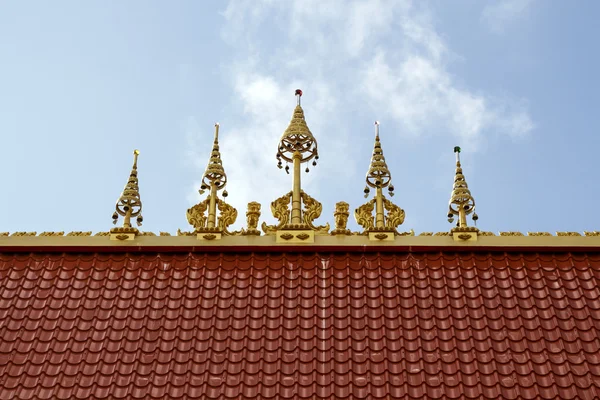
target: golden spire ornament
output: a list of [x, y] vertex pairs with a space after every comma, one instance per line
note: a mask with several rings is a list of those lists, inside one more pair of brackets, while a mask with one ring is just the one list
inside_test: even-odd
[[[219, 147], [218, 134], [219, 136], [219, 123], [215, 123], [215, 131], [213, 145], [208, 165], [203, 176], [201, 186], [199, 192], [202, 196], [206, 191], [209, 191], [208, 197], [204, 200], [187, 210], [186, 215], [189, 223], [194, 226], [198, 238], [202, 240], [211, 240], [220, 239], [222, 235], [229, 235], [228, 226], [234, 223], [237, 217], [237, 210], [223, 200], [218, 198], [218, 192], [223, 191], [222, 196], [227, 198], [228, 194], [225, 188], [227, 181], [227, 177], [223, 167]], [[217, 208], [219, 212], [219, 216], [217, 216]]]
[[[280, 222], [276, 225], [267, 225], [263, 222], [262, 229], [266, 234], [277, 234], [277, 242], [288, 243], [314, 243], [314, 233], [328, 233], [330, 224], [323, 226], [314, 226], [313, 221], [321, 215], [322, 205], [303, 191], [301, 187], [301, 164], [312, 162], [312, 166], [316, 166], [319, 157], [316, 140], [307, 125], [301, 105], [302, 90], [297, 89], [295, 93], [297, 100], [297, 104], [293, 114], [291, 122], [281, 137], [276, 156], [279, 168], [283, 169], [283, 162], [286, 162], [285, 171], [289, 174], [289, 163], [293, 164], [293, 180], [292, 191], [277, 199], [271, 203], [271, 209], [274, 216]], [[304, 172], [309, 173], [308, 165]], [[291, 201], [291, 211], [288, 209]], [[304, 203], [304, 210], [301, 208]]]
[[453, 187], [449, 203], [448, 222], [454, 223], [454, 217], [458, 215], [458, 220], [456, 226], [451, 231], [455, 240], [476, 240], [478, 229], [467, 225], [467, 216], [471, 214], [474, 222], [478, 221], [478, 216], [475, 212], [475, 201], [468, 188], [462, 169], [460, 161], [460, 156], [461, 148], [457, 146], [453, 148], [456, 155], [456, 169]]
[[[400, 224], [404, 223], [405, 213], [401, 208], [394, 204], [383, 195], [383, 189], [387, 188], [390, 196], [394, 195], [394, 187], [391, 181], [391, 174], [388, 168], [384, 157], [379, 134], [379, 122], [375, 121], [375, 143], [370, 165], [366, 178], [366, 186], [364, 190], [365, 198], [369, 197], [371, 187], [376, 190], [375, 197], [355, 210], [355, 216], [357, 223], [364, 228], [364, 234], [367, 234], [371, 240], [393, 240], [394, 236], [399, 234], [396, 229]], [[373, 210], [375, 210], [375, 218], [373, 218]]]
[[111, 229], [110, 234], [111, 240], [133, 240], [139, 232], [137, 228], [132, 227], [130, 218], [137, 217], [136, 221], [138, 226], [141, 226], [143, 219], [141, 212], [142, 210], [142, 204], [139, 193], [137, 171], [137, 161], [140, 153], [139, 150], [134, 150], [134, 160], [131, 172], [127, 183], [116, 204], [116, 210], [113, 214], [112, 219], [115, 226], [118, 220], [120, 214], [123, 218], [123, 226]]

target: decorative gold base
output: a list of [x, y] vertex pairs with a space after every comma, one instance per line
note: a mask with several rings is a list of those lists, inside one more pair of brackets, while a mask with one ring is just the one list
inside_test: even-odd
[[330, 234], [333, 236], [339, 235], [342, 236], [346, 235], [348, 236], [352, 235], [352, 234], [351, 230], [347, 229], [335, 229], [330, 232]]
[[204, 232], [197, 232], [197, 239], [199, 240], [206, 241], [210, 241], [219, 240], [223, 237], [221, 232], [210, 231], [206, 231]]
[[368, 237], [370, 241], [393, 241], [395, 237], [395, 232], [393, 231], [368, 231]]
[[454, 240], [458, 242], [470, 242], [477, 241], [478, 237], [479, 230], [475, 227], [471, 227], [457, 228], [459, 227], [451, 229], [451, 234]]
[[305, 244], [310, 243], [314, 243], [315, 239], [314, 240], [315, 232], [312, 230], [298, 230], [294, 229], [292, 230], [286, 229], [284, 230], [277, 230], [276, 235], [276, 243], [288, 243], [296, 244], [300, 243]]
[[135, 228], [119, 227], [121, 228], [112, 228], [110, 231], [110, 240], [124, 241], [127, 240], [134, 240], [137, 234], [139, 234], [139, 230]]

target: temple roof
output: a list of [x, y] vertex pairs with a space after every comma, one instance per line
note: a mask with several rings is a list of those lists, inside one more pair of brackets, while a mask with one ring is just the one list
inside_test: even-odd
[[454, 245], [443, 250], [349, 251], [324, 251], [315, 246], [300, 252], [263, 251], [177, 252], [112, 252], [0, 253], [0, 398], [221, 398], [476, 398], [597, 398], [600, 394], [600, 254], [596, 251], [572, 251], [551, 247], [537, 251], [470, 250]]

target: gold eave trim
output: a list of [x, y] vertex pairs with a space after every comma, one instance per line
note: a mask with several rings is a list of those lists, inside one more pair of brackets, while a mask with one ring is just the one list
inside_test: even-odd
[[[477, 241], [455, 241], [450, 234], [442, 236], [396, 236], [391, 240], [371, 241], [367, 236], [357, 235], [350, 236], [344, 235], [329, 236], [323, 235], [314, 235], [314, 243], [304, 245], [308, 247], [363, 247], [367, 249], [371, 247], [383, 248], [388, 247], [435, 247], [462, 248], [467, 247], [473, 249], [480, 248], [529, 248], [550, 247], [554, 248], [567, 247], [580, 247], [584, 248], [597, 247], [600, 251], [600, 236], [478, 236]], [[223, 248], [232, 247], [276, 247], [297, 246], [299, 243], [282, 243], [277, 241], [276, 235], [256, 236], [223, 236], [218, 240], [199, 240], [195, 235], [191, 236], [136, 236], [131, 240], [110, 240], [108, 236], [0, 236], [0, 251], [10, 251], [15, 248], [64, 247], [72, 248], [109, 247], [121, 248], [126, 247], [151, 247], [155, 248], [172, 247], [189, 247], [200, 251], [203, 246], [212, 247], [218, 246]]]

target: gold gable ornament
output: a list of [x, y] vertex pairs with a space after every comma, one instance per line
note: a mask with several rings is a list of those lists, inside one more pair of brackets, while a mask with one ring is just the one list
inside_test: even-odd
[[[391, 174], [387, 166], [383, 153], [379, 136], [379, 122], [375, 121], [375, 131], [376, 135], [375, 140], [374, 149], [369, 170], [366, 177], [365, 198], [367, 198], [370, 192], [370, 188], [376, 189], [375, 197], [355, 210], [355, 218], [358, 224], [362, 226], [364, 230], [363, 234], [368, 236], [369, 240], [382, 241], [392, 241], [396, 235], [400, 235], [396, 228], [403, 223], [405, 218], [405, 212], [398, 206], [394, 204], [383, 195], [383, 189], [388, 187], [388, 192], [390, 196], [394, 196], [394, 187], [391, 181]], [[372, 215], [375, 210], [375, 216]]]
[[113, 224], [117, 223], [119, 216], [123, 216], [123, 223], [122, 227], [115, 227], [110, 230], [110, 240], [133, 240], [140, 233], [137, 228], [132, 227], [131, 218], [137, 217], [136, 220], [137, 226], [141, 226], [143, 220], [142, 213], [142, 204], [139, 193], [137, 171], [137, 161], [140, 153], [139, 150], [134, 150], [134, 160], [131, 172], [128, 181], [115, 206], [116, 209], [112, 216]]
[[448, 222], [454, 223], [454, 216], [458, 216], [456, 227], [452, 228], [450, 232], [454, 240], [461, 242], [477, 241], [479, 230], [475, 227], [469, 227], [467, 224], [467, 216], [473, 213], [472, 220], [476, 223], [478, 216], [475, 212], [475, 201], [468, 188], [466, 180], [463, 174], [460, 159], [461, 148], [457, 146], [453, 148], [456, 155], [456, 169], [453, 187], [449, 204]]
[[[271, 210], [274, 216], [278, 221], [277, 225], [262, 224], [263, 231], [269, 235], [276, 234], [276, 243], [314, 243], [314, 234], [327, 234], [330, 228], [329, 224], [318, 226], [314, 226], [314, 220], [318, 218], [322, 211], [322, 205], [301, 189], [301, 164], [312, 161], [312, 165], [316, 167], [318, 158], [317, 142], [307, 125], [301, 105], [302, 90], [297, 89], [295, 93], [297, 100], [297, 104], [291, 122], [281, 137], [276, 157], [278, 161], [278, 168], [283, 169], [283, 161], [287, 162], [284, 170], [289, 174], [289, 163], [293, 163], [293, 189], [271, 203]], [[309, 173], [309, 167], [306, 167], [305, 172]], [[291, 212], [289, 207], [291, 202]]]
[[[227, 178], [222, 163], [219, 148], [218, 136], [219, 132], [219, 124], [215, 122], [215, 132], [212, 152], [208, 165], [203, 176], [201, 186], [199, 191], [200, 195], [204, 194], [208, 189], [209, 193], [207, 198], [187, 210], [186, 214], [188, 222], [195, 228], [194, 232], [198, 239], [211, 241], [220, 239], [224, 235], [231, 235], [227, 228], [237, 220], [237, 210], [223, 200], [218, 198], [218, 191], [223, 190], [222, 196], [227, 198], [228, 194], [225, 189]], [[217, 218], [217, 209], [220, 215]]]

